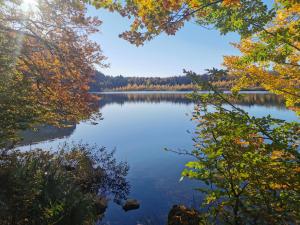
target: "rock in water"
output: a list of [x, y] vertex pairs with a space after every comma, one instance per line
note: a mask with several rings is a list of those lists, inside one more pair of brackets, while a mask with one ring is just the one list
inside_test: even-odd
[[168, 221], [167, 225], [199, 225], [200, 221], [200, 215], [198, 211], [194, 209], [190, 209], [182, 205], [174, 205], [170, 211], [168, 215]]
[[138, 209], [140, 206], [140, 204], [137, 200], [133, 199], [128, 199], [123, 206], [123, 209], [126, 211]]
[[95, 205], [96, 203], [96, 210], [98, 215], [104, 214], [104, 212], [105, 212], [108, 205], [108, 202], [106, 198], [100, 197], [96, 200]]

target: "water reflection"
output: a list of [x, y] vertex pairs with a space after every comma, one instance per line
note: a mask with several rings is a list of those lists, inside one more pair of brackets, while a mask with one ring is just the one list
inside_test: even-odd
[[[122, 105], [129, 102], [136, 103], [140, 103], [144, 102], [149, 103], [155, 103], [168, 102], [182, 104], [189, 104], [193, 103], [193, 100], [187, 97], [188, 92], [172, 92], [174, 93], [168, 92], [165, 93], [161, 92], [148, 93], [146, 92], [140, 92], [126, 93], [122, 92], [118, 93], [114, 93], [98, 94], [101, 98], [100, 103], [100, 107], [104, 107], [105, 105], [114, 104], [114, 103]], [[251, 92], [242, 93], [242, 98], [234, 103], [245, 106], [259, 105], [263, 105], [267, 107], [272, 107], [283, 108], [285, 107], [284, 100], [276, 95], [265, 92], [257, 92], [251, 93]]]
[[19, 145], [30, 145], [41, 142], [50, 140], [59, 139], [70, 136], [74, 131], [76, 129], [76, 125], [71, 125], [63, 128], [59, 128], [51, 126], [40, 126], [36, 128], [36, 131], [29, 130], [23, 131], [21, 132], [22, 140]]
[[[186, 105], [193, 104], [193, 100], [187, 97], [188, 92], [126, 92], [128, 93], [122, 92], [117, 92], [113, 93], [99, 93], [100, 98], [100, 109], [108, 105], [114, 104], [123, 105], [126, 103], [163, 103], [182, 104]], [[75, 129], [76, 129], [76, 125], [73, 125], [66, 128], [58, 128], [50, 126], [42, 126], [37, 128], [38, 132], [34, 131], [26, 131], [22, 132], [23, 142], [22, 140], [21, 145], [28, 145], [37, 143], [49, 140], [60, 139], [71, 136]], [[254, 106], [275, 107], [278, 109], [284, 109], [285, 105], [284, 100], [276, 95], [264, 92], [246, 92], [239, 101], [236, 101], [235, 103], [242, 106]]]

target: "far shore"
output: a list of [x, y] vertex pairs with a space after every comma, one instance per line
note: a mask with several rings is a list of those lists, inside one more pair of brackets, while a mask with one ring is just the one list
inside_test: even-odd
[[[131, 93], [179, 93], [186, 94], [194, 92], [194, 90], [149, 90], [145, 89], [147, 90], [112, 90], [94, 91], [89, 92], [92, 93], [97, 93], [106, 94]], [[252, 93], [269, 93], [269, 92], [263, 89], [244, 89], [246, 90], [241, 90], [240, 93], [245, 93], [243, 94]], [[199, 91], [196, 92], [200, 93], [208, 93], [210, 92], [206, 90], [203, 90]], [[231, 90], [221, 90], [225, 93], [231, 93]]]

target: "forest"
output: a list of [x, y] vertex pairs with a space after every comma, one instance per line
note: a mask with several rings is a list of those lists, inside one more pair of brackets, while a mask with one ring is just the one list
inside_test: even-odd
[[165, 86], [186, 85], [191, 85], [193, 81], [189, 78], [185, 76], [177, 76], [164, 78], [156, 77], [125, 77], [121, 75], [117, 76], [107, 76], [97, 71], [94, 78], [95, 82], [91, 82], [91, 91], [96, 91], [115, 90], [119, 90], [129, 88], [133, 86], [141, 87], [154, 86]]
[[[107, 91], [191, 91], [197, 89], [196, 85], [195, 85], [190, 77], [182, 75], [183, 76], [159, 77], [125, 77], [121, 75], [117, 76], [108, 76], [96, 70], [93, 80], [90, 84], [90, 91], [94, 92]], [[214, 78], [212, 81], [212, 77], [208, 73], [201, 75], [202, 80], [206, 81], [210, 81], [219, 88], [223, 90], [229, 90], [233, 87], [234, 83], [234, 78], [227, 75], [220, 77]], [[244, 90], [264, 90], [257, 85], [250, 87]]]

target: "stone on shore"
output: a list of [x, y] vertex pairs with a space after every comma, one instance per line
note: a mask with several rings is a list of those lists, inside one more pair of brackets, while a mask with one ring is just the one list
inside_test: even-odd
[[194, 209], [190, 209], [182, 205], [174, 205], [170, 211], [168, 215], [168, 221], [167, 225], [199, 225], [200, 221], [200, 214], [198, 211]]

